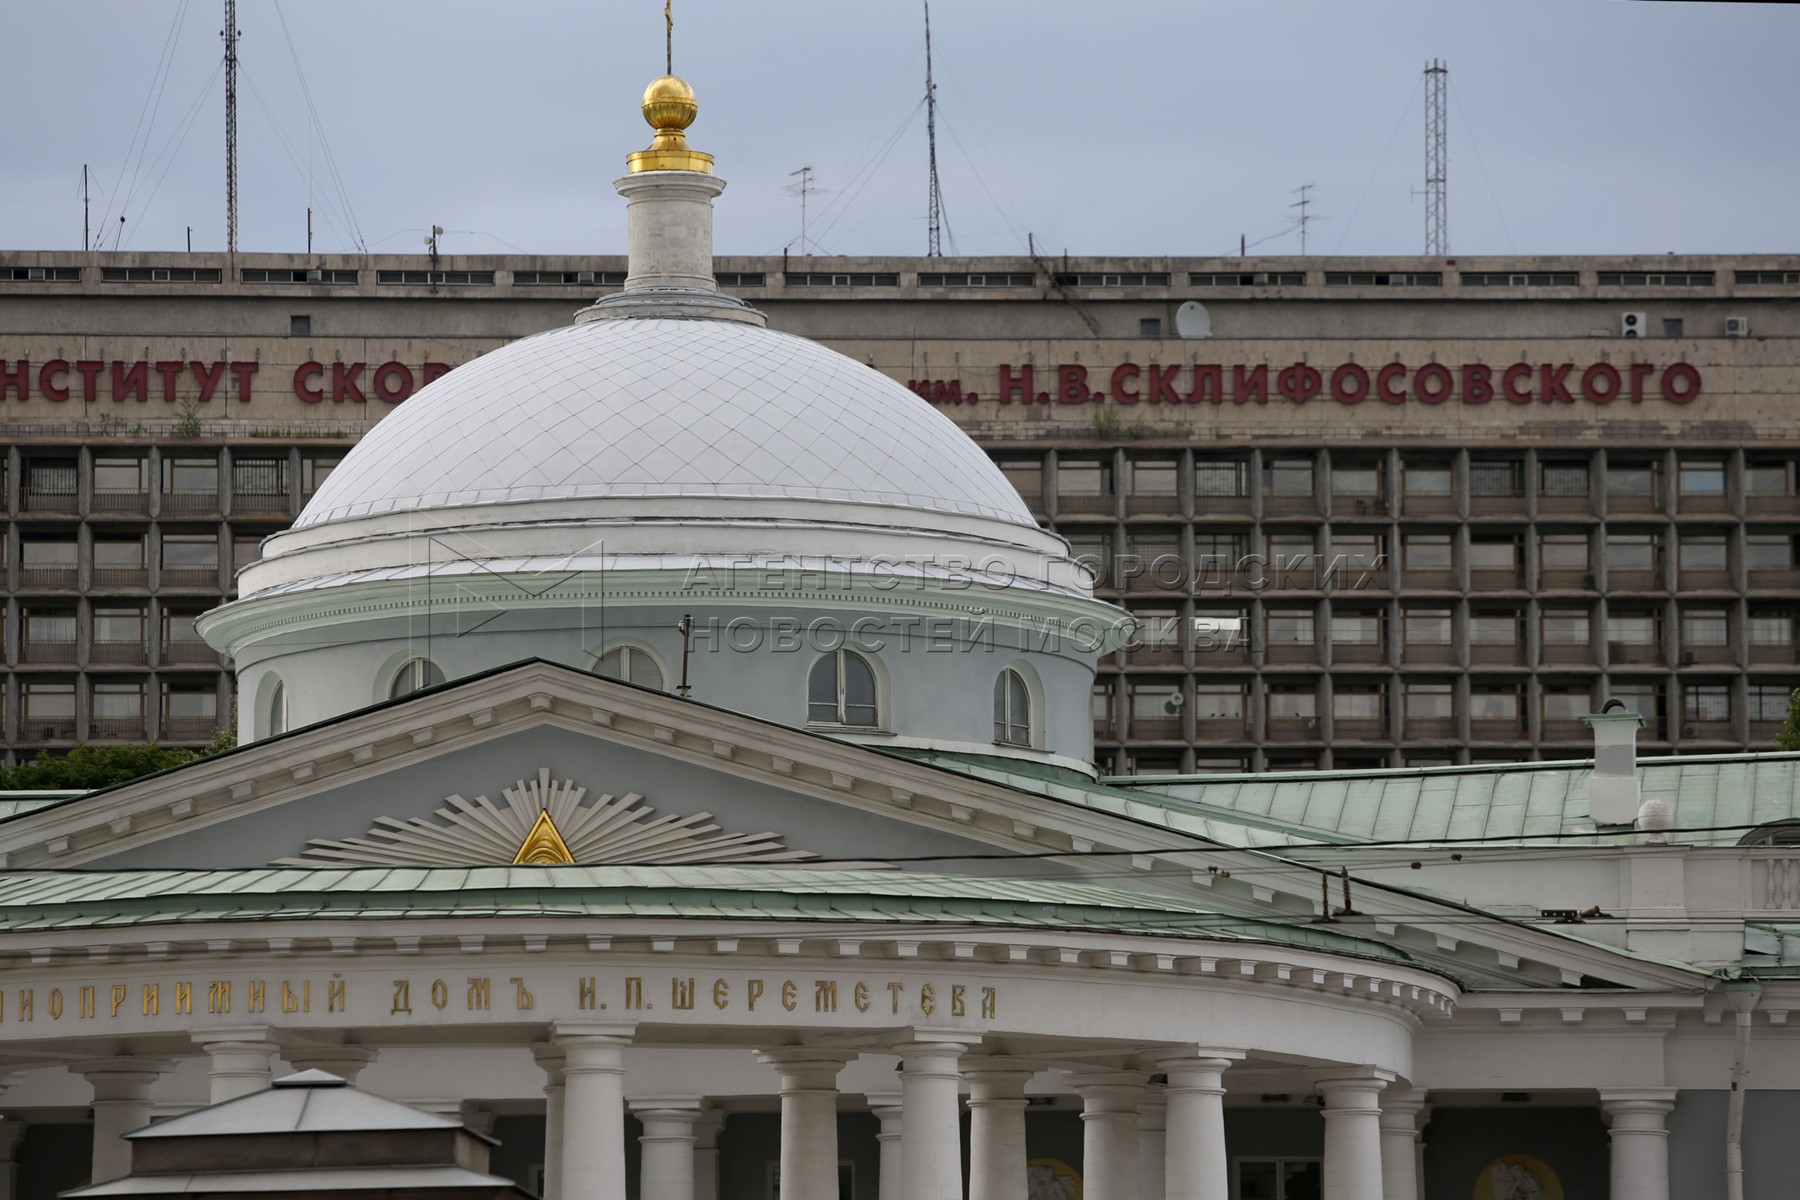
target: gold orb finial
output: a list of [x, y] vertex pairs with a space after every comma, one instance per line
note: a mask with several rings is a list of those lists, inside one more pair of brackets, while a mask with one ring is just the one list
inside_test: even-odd
[[693, 88], [674, 74], [666, 74], [650, 82], [644, 93], [641, 108], [644, 118], [655, 132], [651, 148], [628, 155], [628, 166], [632, 173], [655, 170], [680, 170], [712, 173], [713, 156], [690, 149], [685, 138], [685, 131], [697, 117], [698, 108]]

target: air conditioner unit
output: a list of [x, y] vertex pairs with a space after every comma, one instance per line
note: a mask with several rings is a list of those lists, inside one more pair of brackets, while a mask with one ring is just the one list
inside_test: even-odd
[[1749, 323], [1746, 317], [1727, 317], [1725, 324], [1725, 336], [1730, 337], [1749, 337]]
[[592, 271], [582, 271], [577, 273], [577, 280], [578, 284], [592, 284], [596, 282], [596, 274]]
[[1682, 725], [1682, 736], [1691, 738], [1699, 736], [1699, 725], [1692, 723]]
[[309, 269], [306, 273], [307, 282], [312, 283], [319, 283], [323, 281], [323, 271], [320, 269]]
[[1691, 651], [1683, 651], [1680, 656], [1680, 666], [1693, 666], [1697, 660], [1695, 652]]
[[170, 281], [170, 273], [168, 268], [153, 268], [151, 273], [153, 281]]
[[1621, 331], [1623, 336], [1629, 338], [1640, 338], [1648, 336], [1648, 322], [1647, 313], [1641, 312], [1624, 312], [1621, 317]]

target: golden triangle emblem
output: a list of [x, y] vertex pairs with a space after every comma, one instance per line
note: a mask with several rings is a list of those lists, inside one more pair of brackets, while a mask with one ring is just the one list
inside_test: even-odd
[[575, 860], [547, 810], [540, 810], [538, 817], [520, 846], [513, 861], [514, 865], [573, 865]]

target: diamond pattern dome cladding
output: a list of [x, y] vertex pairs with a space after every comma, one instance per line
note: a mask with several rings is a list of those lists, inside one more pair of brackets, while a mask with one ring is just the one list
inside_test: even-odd
[[298, 528], [389, 512], [535, 500], [648, 497], [768, 498], [835, 501], [990, 518], [1036, 529], [1036, 522], [1005, 476], [955, 424], [910, 391], [861, 363], [801, 338], [737, 322], [636, 318], [590, 321], [527, 338], [472, 361], [431, 384], [377, 424], [324, 482], [297, 522]]

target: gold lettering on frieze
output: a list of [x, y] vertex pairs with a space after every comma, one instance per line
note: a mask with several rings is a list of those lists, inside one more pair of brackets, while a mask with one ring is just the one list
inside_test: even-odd
[[899, 1014], [901, 1010], [901, 996], [906, 984], [896, 981], [892, 981], [887, 984], [891, 994], [893, 1014]]
[[175, 1014], [191, 1014], [193, 1010], [192, 998], [193, 990], [191, 981], [176, 983], [175, 1002]]
[[713, 1001], [716, 1009], [723, 1010], [729, 1006], [730, 986], [726, 979], [721, 978], [715, 980], [712, 991]]
[[409, 1015], [413, 1012], [410, 1003], [410, 981], [405, 979], [397, 979], [393, 981], [394, 989], [390, 1005], [390, 1015], [402, 1014]]
[[750, 979], [747, 985], [748, 1011], [755, 1011], [757, 1001], [763, 995], [765, 988], [764, 981], [760, 979]]
[[47, 998], [47, 1010], [51, 1019], [57, 1020], [61, 1019], [63, 1008], [63, 999], [61, 990], [54, 988], [49, 991]]
[[819, 980], [815, 982], [815, 1012], [836, 1012], [838, 1008], [838, 993], [836, 981]]
[[265, 1011], [265, 1005], [266, 985], [264, 981], [256, 980], [249, 983], [249, 994], [246, 1012], [261, 1013]]
[[310, 980], [303, 981], [300, 993], [294, 992], [288, 980], [282, 980], [281, 1008], [284, 1013], [303, 1012], [310, 1012]]
[[526, 988], [522, 977], [511, 977], [510, 981], [515, 987], [515, 1008], [520, 1011], [528, 1011], [534, 1009], [535, 1005], [534, 998], [531, 992]]
[[96, 988], [91, 985], [80, 987], [78, 995], [78, 1014], [80, 1018], [89, 1019], [96, 1017]]
[[110, 991], [110, 1011], [109, 1015], [116, 1018], [128, 995], [128, 987], [123, 984], [113, 984]]
[[491, 988], [490, 979], [486, 977], [469, 977], [467, 981], [467, 991], [466, 1006], [468, 1011], [486, 1011], [491, 1009]]
[[144, 984], [142, 990], [142, 1014], [147, 1016], [160, 1014], [160, 984]]
[[226, 980], [213, 980], [208, 983], [208, 1012], [214, 1014], [222, 1014], [231, 1012], [231, 982]]
[[936, 988], [928, 983], [921, 986], [919, 1007], [922, 1014], [929, 1016], [934, 1014], [936, 1006]]
[[597, 980], [593, 977], [584, 977], [578, 981], [578, 1007], [583, 1010], [591, 1010], [597, 1008]]
[[672, 1008], [679, 1010], [692, 1010], [695, 1006], [695, 981], [692, 977], [685, 979], [675, 978], [671, 980]]
[[447, 1007], [449, 1000], [449, 990], [446, 982], [441, 979], [433, 980], [430, 991], [430, 999], [432, 1004], [437, 1010], [442, 1011]]
[[346, 1010], [346, 981], [339, 977], [335, 977], [327, 983], [328, 1012], [341, 1012]]
[[627, 977], [625, 981], [624, 994], [624, 1006], [628, 1009], [641, 1009], [645, 1007], [643, 996], [643, 982], [641, 977]]
[[781, 993], [781, 1003], [783, 1008], [788, 1011], [796, 1010], [798, 999], [798, 988], [794, 981], [788, 980], [783, 982]]
[[871, 1004], [870, 997], [870, 990], [866, 982], [858, 981], [854, 988], [854, 1003], [857, 1011], [865, 1013], [870, 1011]]
[[966, 1016], [965, 994], [967, 986], [960, 984], [953, 984], [951, 988], [951, 1016]]
[[995, 1018], [997, 1014], [997, 988], [989, 986], [981, 989], [981, 1000], [980, 1017], [988, 1019]]
[[19, 1017], [21, 1021], [29, 1022], [33, 1020], [34, 996], [33, 989], [21, 989], [19, 996]]

